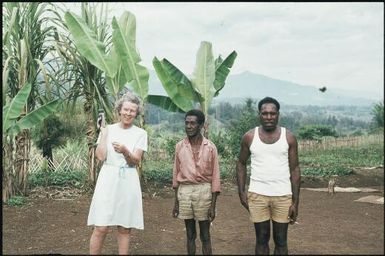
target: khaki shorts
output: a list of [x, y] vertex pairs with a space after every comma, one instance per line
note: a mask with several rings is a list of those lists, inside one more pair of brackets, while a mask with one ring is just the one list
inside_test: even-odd
[[210, 183], [203, 183], [199, 184], [180, 184], [178, 189], [179, 213], [178, 218], [183, 219], [194, 219], [199, 221], [208, 220], [208, 212], [211, 205], [212, 198], [211, 185]]
[[292, 203], [292, 195], [276, 196], [266, 196], [258, 194], [252, 192], [248, 192], [248, 202], [250, 213], [250, 220], [255, 223], [265, 221], [271, 219], [276, 222], [283, 223], [288, 223], [290, 220], [288, 216], [289, 209]]

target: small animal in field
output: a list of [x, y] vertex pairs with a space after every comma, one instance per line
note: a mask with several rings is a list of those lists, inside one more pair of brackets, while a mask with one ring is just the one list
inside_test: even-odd
[[324, 92], [328, 89], [324, 86], [324, 87], [319, 88], [319, 91]]
[[329, 195], [332, 195], [332, 197], [335, 193], [335, 188], [337, 179], [337, 175], [333, 175], [329, 180], [328, 185], [328, 191]]

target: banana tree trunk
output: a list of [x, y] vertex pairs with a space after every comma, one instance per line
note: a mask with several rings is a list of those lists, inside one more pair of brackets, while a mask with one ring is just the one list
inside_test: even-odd
[[205, 117], [205, 122], [203, 128], [203, 136], [208, 139], [209, 139], [209, 123], [208, 110], [208, 106], [207, 106], [205, 101], [203, 99], [200, 103], [200, 110], [204, 113]]
[[95, 138], [94, 123], [92, 115], [92, 100], [87, 100], [86, 98], [86, 102], [84, 104], [84, 112], [86, 116], [87, 120], [87, 127], [86, 134], [88, 149], [88, 182], [91, 187], [94, 187], [96, 183], [96, 179], [95, 158], [95, 146], [94, 148]]
[[14, 171], [13, 160], [13, 142], [11, 141], [7, 141], [7, 137], [3, 135], [3, 159], [2, 186], [2, 202], [5, 203], [10, 198], [14, 195], [13, 176]]
[[15, 160], [14, 162], [16, 179], [16, 188], [15, 188], [17, 192], [23, 195], [27, 195], [28, 193], [27, 189], [28, 181], [27, 182], [29, 164], [30, 144], [30, 134], [29, 130], [24, 130], [15, 137], [16, 150]]
[[209, 139], [209, 120], [206, 120], [206, 121], [203, 128], [203, 136], [207, 139]]

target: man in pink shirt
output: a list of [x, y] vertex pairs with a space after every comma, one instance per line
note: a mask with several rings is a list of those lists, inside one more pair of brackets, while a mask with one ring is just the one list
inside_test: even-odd
[[196, 248], [195, 241], [197, 236], [196, 231], [196, 220], [198, 221], [200, 230], [200, 239], [202, 243], [202, 255], [212, 255], [210, 231], [210, 223], [215, 219], [215, 209], [217, 196], [220, 192], [220, 177], [217, 148], [211, 141], [207, 139], [200, 133], [205, 121], [205, 117], [203, 111], [192, 109], [185, 114], [185, 129], [187, 137], [176, 144], [175, 157], [173, 172], [173, 187], [175, 191], [175, 203], [173, 211], [173, 217], [183, 219], [185, 223], [187, 236], [187, 251], [189, 255], [195, 255]]

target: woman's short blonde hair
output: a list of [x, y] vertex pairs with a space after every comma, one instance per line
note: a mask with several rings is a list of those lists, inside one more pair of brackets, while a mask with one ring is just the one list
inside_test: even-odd
[[131, 92], [129, 90], [128, 92], [124, 94], [121, 98], [116, 101], [115, 106], [115, 110], [119, 116], [119, 113], [121, 109], [124, 102], [128, 102], [136, 104], [138, 107], [136, 116], [140, 115], [141, 111], [142, 113], [142, 108], [141, 103], [139, 97], [138, 97]]

